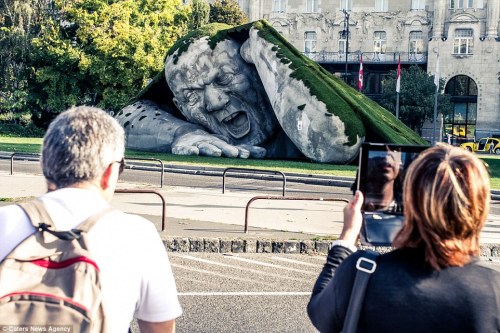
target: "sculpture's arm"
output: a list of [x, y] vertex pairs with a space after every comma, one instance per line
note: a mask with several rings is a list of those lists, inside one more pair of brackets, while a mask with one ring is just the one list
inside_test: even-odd
[[247, 158], [249, 157], [260, 158], [264, 157], [266, 152], [265, 148], [244, 146], [236, 146], [229, 144], [225, 138], [209, 133], [201, 126], [178, 118], [172, 115], [168, 110], [162, 109], [154, 103], [146, 100], [135, 102], [135, 103], [124, 108], [116, 117], [125, 130], [126, 134], [127, 148], [140, 150], [164, 152], [180, 155], [193, 155], [216, 156]]
[[306, 80], [297, 79], [294, 72], [289, 63], [277, 55], [279, 46], [272, 44], [260, 36], [257, 29], [251, 27], [249, 39], [245, 41], [241, 48], [241, 55], [246, 61], [255, 65], [279, 123], [289, 138], [303, 154], [312, 160], [320, 162], [346, 163], [355, 157], [362, 142], [362, 138], [358, 136], [356, 142], [350, 142], [346, 132], [346, 125], [332, 110], [328, 110], [325, 104], [315, 96], [305, 84]]

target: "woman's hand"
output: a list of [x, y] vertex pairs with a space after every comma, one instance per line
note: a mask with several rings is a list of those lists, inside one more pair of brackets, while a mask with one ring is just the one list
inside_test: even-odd
[[351, 200], [344, 208], [344, 223], [342, 231], [339, 240], [343, 240], [350, 243], [348, 244], [356, 245], [357, 240], [361, 229], [363, 217], [362, 216], [361, 209], [364, 198], [362, 193], [358, 189], [354, 196]]

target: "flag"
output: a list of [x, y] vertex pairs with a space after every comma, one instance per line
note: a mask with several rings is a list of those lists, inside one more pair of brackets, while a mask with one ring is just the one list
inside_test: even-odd
[[398, 93], [400, 93], [400, 89], [401, 73], [400, 56], [400, 54], [398, 60], [397, 74], [396, 91]]
[[439, 89], [440, 74], [439, 63], [439, 55], [438, 53], [437, 57], [435, 73], [434, 78], [434, 83], [436, 86], [436, 91], [440, 90]]
[[360, 65], [358, 77], [358, 90], [361, 91], [362, 91], [363, 85], [363, 65], [362, 54], [360, 60]]

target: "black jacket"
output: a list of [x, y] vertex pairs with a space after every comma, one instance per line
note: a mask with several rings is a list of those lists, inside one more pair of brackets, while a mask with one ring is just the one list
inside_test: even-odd
[[[372, 275], [367, 288], [365, 299], [358, 326], [358, 332], [368, 333], [377, 332], [403, 332], [407, 333], [416, 332], [436, 333], [451, 332], [456, 333], [489, 332], [500, 332], [500, 277], [499, 266], [491, 263], [484, 263], [477, 260], [463, 267], [451, 267], [438, 271], [425, 264], [423, 250], [405, 248], [396, 250], [378, 257], [376, 270]], [[307, 308], [308, 314], [315, 327], [321, 332], [341, 332], [356, 272], [355, 263], [364, 251], [359, 251], [351, 255], [351, 251], [341, 246], [334, 246], [329, 252], [326, 263], [314, 286], [311, 298]]]

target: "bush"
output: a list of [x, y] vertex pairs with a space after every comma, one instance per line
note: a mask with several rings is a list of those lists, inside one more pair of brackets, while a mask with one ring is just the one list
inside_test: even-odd
[[38, 138], [43, 137], [44, 131], [37, 127], [32, 124], [23, 125], [18, 123], [0, 123], [0, 135], [4, 136], [15, 137], [27, 137]]

